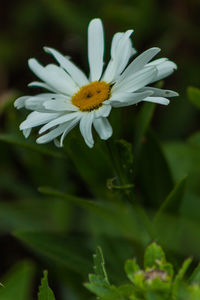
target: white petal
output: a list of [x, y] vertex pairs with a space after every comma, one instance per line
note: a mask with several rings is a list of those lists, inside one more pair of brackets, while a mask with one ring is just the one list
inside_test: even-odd
[[122, 74], [118, 80], [118, 83], [125, 79], [125, 80], [129, 78], [132, 74], [139, 71], [160, 51], [160, 49], [155, 47], [153, 48], [151, 48], [145, 51], [136, 58], [133, 61], [126, 69]]
[[50, 91], [54, 92], [55, 90], [48, 85], [42, 82], [36, 81], [30, 83], [29, 82], [28, 87], [37, 87], [44, 88]]
[[88, 146], [88, 147], [92, 148], [94, 144], [94, 142], [92, 134], [92, 125], [94, 118], [94, 111], [88, 113], [84, 113], [80, 121], [80, 131], [85, 141]]
[[51, 97], [55, 97], [56, 94], [52, 94], [44, 93], [43, 94], [39, 94], [35, 96], [30, 97], [26, 100], [25, 104], [25, 108], [28, 109], [37, 111], [42, 112], [48, 112], [44, 109], [43, 105], [43, 102], [48, 101], [46, 100], [53, 98]]
[[150, 83], [153, 80], [157, 73], [158, 72], [155, 66], [151, 66], [153, 67], [144, 67], [142, 70], [135, 73], [131, 76], [125, 80], [125, 79], [118, 84], [118, 83], [115, 84], [112, 89], [113, 92], [134, 92]]
[[167, 99], [163, 97], [148, 97], [143, 100], [144, 101], [150, 102], [166, 105], [168, 105], [170, 101]]
[[41, 128], [39, 131], [39, 135], [40, 134], [48, 130], [53, 127], [69, 121], [79, 116], [80, 114], [80, 112], [75, 112], [71, 113], [67, 113], [63, 115], [60, 116], [60, 113], [57, 118], [53, 118], [55, 119], [51, 121], [42, 127]]
[[44, 81], [52, 88], [56, 91], [62, 93], [69, 95], [72, 95], [76, 92], [78, 87], [77, 87], [75, 83], [67, 73], [61, 68], [55, 65], [51, 64], [50, 64], [45, 67], [44, 67], [37, 62], [37, 60], [33, 59], [29, 59], [28, 63], [30, 68], [40, 79]]
[[30, 128], [23, 130], [24, 137], [27, 138], [28, 138], [30, 134], [32, 129]]
[[66, 57], [64, 56], [56, 50], [52, 48], [44, 47], [44, 50], [49, 53], [52, 54], [57, 61], [63, 69], [65, 69], [76, 83], [81, 87], [81, 86], [89, 84], [89, 81], [84, 73], [74, 64]]
[[49, 132], [48, 133], [41, 136], [35, 141], [39, 144], [47, 143], [53, 140], [57, 137], [62, 134], [66, 127], [66, 124], [63, 124], [59, 126]]
[[108, 118], [97, 118], [99, 119], [95, 119], [93, 123], [94, 125], [94, 127], [99, 135], [101, 139], [106, 140], [112, 136], [113, 131], [111, 126], [108, 120], [106, 119]]
[[63, 145], [63, 143], [64, 139], [69, 132], [76, 126], [80, 119], [80, 117], [77, 117], [79, 118], [74, 118], [76, 119], [72, 120], [66, 124], [66, 126], [65, 130], [62, 135], [60, 139], [60, 141], [59, 146], [62, 147]]
[[95, 117], [95, 118], [104, 117], [108, 117], [110, 113], [111, 109], [112, 108], [110, 104], [103, 104], [101, 107], [95, 110], [94, 109]]
[[50, 100], [43, 103], [43, 106], [48, 110], [64, 112], [65, 111], [78, 111], [78, 107], [77, 107], [71, 103], [72, 102], [68, 99], [57, 99], [55, 100]]
[[100, 19], [93, 19], [90, 23], [88, 27], [88, 58], [90, 70], [90, 80], [93, 81], [98, 81], [100, 78], [102, 74], [103, 66], [104, 44], [104, 36], [103, 27], [102, 23]]
[[26, 120], [21, 123], [20, 126], [20, 130], [22, 130], [38, 126], [46, 123], [59, 116], [61, 114], [53, 113], [44, 113], [33, 111], [35, 112], [31, 112], [27, 117]]
[[158, 97], [175, 97], [180, 95], [177, 92], [170, 90], [161, 89], [152, 87], [145, 87], [140, 90], [141, 91], [152, 91], [153, 93], [152, 97], [153, 96]]
[[20, 109], [24, 107], [25, 105], [26, 100], [32, 96], [21, 96], [23, 97], [19, 97], [19, 98], [15, 100], [14, 104], [14, 108], [15, 107], [18, 109]]
[[44, 103], [48, 102], [49, 99], [51, 101], [49, 102], [54, 102], [55, 100], [59, 101], [60, 100], [64, 100], [68, 99], [68, 102], [70, 98], [67, 98], [67, 96], [57, 94], [49, 93], [42, 93], [44, 94], [39, 94], [35, 96], [30, 97], [26, 100], [25, 105], [26, 108], [32, 110], [34, 110], [40, 112], [50, 112], [50, 113], [52, 112], [47, 110], [49, 109], [45, 108]]
[[153, 94], [153, 92], [151, 91], [144, 91], [146, 92], [134, 93], [119, 93], [121, 92], [114, 94], [112, 99], [111, 97], [111, 105], [114, 107], [120, 107], [129, 106], [138, 103], [142, 101], [147, 97]]
[[130, 39], [130, 36], [133, 32], [133, 30], [129, 30], [124, 33], [116, 33], [113, 38], [111, 48], [111, 59], [106, 69], [102, 78], [102, 80], [103, 80], [107, 82], [113, 82], [120, 74], [123, 71], [127, 64], [130, 58], [135, 52], [135, 51], [132, 46], [132, 43]]
[[156, 60], [146, 65], [149, 66], [153, 66], [153, 65], [157, 67], [158, 72], [156, 76], [152, 81], [151, 83], [162, 79], [170, 75], [177, 69], [177, 65], [173, 62], [166, 59], [164, 61], [164, 59], [162, 60]]

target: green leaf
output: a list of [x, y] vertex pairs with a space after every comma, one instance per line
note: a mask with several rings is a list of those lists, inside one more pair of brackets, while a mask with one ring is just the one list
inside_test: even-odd
[[49, 286], [48, 283], [48, 272], [46, 271], [44, 271], [44, 275], [42, 279], [41, 280], [41, 286], [39, 288], [38, 296], [38, 300], [55, 300], [55, 297], [53, 292]]
[[196, 284], [200, 285], [200, 263], [199, 263], [193, 272], [189, 280], [190, 284]]
[[133, 188], [132, 182], [133, 178], [133, 160], [132, 145], [124, 140], [115, 140], [109, 139], [106, 143], [109, 153], [110, 160], [112, 161], [113, 170], [115, 174], [119, 189], [124, 189], [124, 193], [129, 193], [129, 189]]
[[148, 291], [147, 290], [145, 300], [165, 300], [169, 299], [167, 294], [166, 296], [155, 292], [156, 291], [150, 291], [152, 290]]
[[102, 278], [101, 277], [94, 274], [89, 274], [89, 283], [85, 283], [84, 286], [93, 293], [97, 295], [98, 296], [103, 297], [110, 294], [111, 290], [110, 289], [110, 285]]
[[189, 137], [188, 140], [189, 143], [194, 146], [200, 147], [200, 131], [198, 131], [196, 132]]
[[134, 282], [134, 274], [140, 270], [140, 268], [138, 264], [136, 263], [136, 259], [130, 259], [126, 261], [125, 264], [125, 271], [127, 275], [130, 280], [130, 281]]
[[189, 296], [188, 300], [199, 300], [200, 298], [200, 287], [197, 285], [192, 285], [194, 286], [190, 286], [189, 289]]
[[35, 251], [40, 254], [42, 254], [45, 258], [49, 258], [54, 264], [58, 265], [63, 268], [66, 268], [75, 272], [79, 274], [85, 275], [89, 272], [91, 264], [89, 258], [89, 251], [83, 245], [86, 242], [75, 237], [74, 238], [66, 237], [66, 235], [62, 234], [43, 232], [31, 231], [33, 232], [23, 231], [19, 231], [14, 233], [16, 237], [25, 243]]
[[188, 87], [187, 92], [189, 99], [193, 105], [194, 104], [199, 110], [200, 108], [200, 89], [193, 87]]
[[121, 139], [120, 140], [116, 140], [115, 143], [117, 154], [118, 163], [119, 163], [122, 169], [122, 172], [125, 174], [127, 182], [126, 183], [128, 184], [132, 183], [133, 177], [133, 154], [132, 145], [126, 141]]
[[89, 149], [87, 145], [83, 142], [79, 132], [73, 131], [65, 142], [63, 150], [65, 151], [68, 157], [73, 161], [74, 167], [78, 173], [87, 184], [92, 194], [96, 196], [104, 198], [108, 196], [108, 190], [106, 187], [106, 179], [112, 176], [112, 170], [111, 165], [110, 158], [108, 158], [105, 146], [105, 142], [97, 141], [93, 149]]
[[98, 211], [104, 210], [102, 205], [102, 209], [100, 204], [94, 201], [92, 201], [75, 196], [63, 193], [49, 187], [39, 187], [38, 189], [40, 193], [47, 195], [56, 197], [61, 198], [63, 198], [72, 203], [77, 204], [81, 207], [89, 209], [96, 211], [100, 210]]
[[173, 188], [173, 182], [172, 177], [167, 161], [165, 157], [161, 146], [158, 140], [153, 132], [149, 131], [146, 137], [146, 141], [142, 149], [139, 159], [138, 177], [141, 188], [142, 193], [143, 191], [143, 196], [145, 200], [148, 204], [151, 203], [151, 205], [157, 209], [163, 202], [163, 201], [168, 195]]
[[145, 242], [147, 237], [145, 231], [144, 233], [144, 229], [141, 235], [141, 226], [138, 220], [137, 211], [134, 211], [131, 207], [127, 211], [127, 206], [123, 203], [116, 203], [118, 202], [113, 203], [94, 200], [93, 201], [85, 199], [75, 196], [67, 194], [62, 193], [51, 188], [46, 187], [42, 187], [38, 189], [42, 193], [47, 195], [65, 199], [70, 202], [76, 204], [90, 212], [94, 215], [99, 217], [101, 223], [103, 222], [102, 228], [106, 228], [111, 225], [115, 233], [120, 236], [124, 236], [124, 234], [130, 238], [136, 240], [141, 243]]
[[111, 287], [109, 283], [104, 264], [104, 260], [102, 251], [100, 247], [98, 247], [96, 251], [96, 254], [93, 255], [94, 263], [94, 267], [95, 274], [89, 274], [89, 283], [84, 283], [85, 287], [95, 294], [100, 297], [102, 297], [110, 295], [111, 291]]
[[8, 134], [0, 134], [0, 141], [4, 142], [18, 146], [34, 151], [38, 152], [45, 155], [52, 156], [52, 157], [66, 159], [65, 155], [62, 154], [58, 148], [57, 151], [51, 150], [45, 146], [43, 145], [38, 145], [34, 142], [29, 139], [30, 140], [26, 140], [25, 138], [16, 135]]
[[97, 247], [96, 254], [93, 255], [94, 265], [93, 269], [94, 267], [95, 274], [101, 277], [108, 283], [109, 283], [105, 267], [105, 265], [102, 249], [99, 247]]
[[187, 177], [185, 177], [181, 180], [180, 180], [168, 196], [162, 204], [155, 216], [154, 220], [155, 224], [156, 226], [163, 214], [168, 213], [174, 214], [175, 215], [179, 213], [180, 208], [183, 198], [185, 190], [185, 186]]
[[33, 264], [27, 261], [23, 261], [14, 266], [5, 276], [5, 277], [1, 279], [1, 283], [3, 284], [3, 287], [0, 287], [0, 300], [13, 300], [17, 299], [24, 300], [30, 299], [31, 293], [30, 287], [31, 288], [34, 271], [34, 267]]
[[181, 281], [182, 280], [184, 276], [192, 261], [192, 260], [193, 259], [190, 258], [186, 259], [183, 263], [182, 267], [179, 269], [178, 273], [175, 278], [175, 282]]
[[144, 265], [145, 269], [148, 268], [152, 268], [152, 267], [157, 265], [157, 261], [165, 261], [165, 256], [164, 252], [160, 246], [155, 243], [151, 243], [147, 248], [144, 255]]
[[183, 264], [179, 270], [174, 280], [172, 288], [172, 292], [175, 298], [176, 297], [177, 297], [179, 289], [181, 286], [182, 285], [184, 276], [190, 265], [192, 261], [192, 260], [193, 259], [190, 258], [186, 259], [183, 263]]

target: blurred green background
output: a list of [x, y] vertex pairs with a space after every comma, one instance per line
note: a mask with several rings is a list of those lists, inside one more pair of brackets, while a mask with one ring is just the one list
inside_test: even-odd
[[[26, 258], [33, 262], [39, 275], [44, 268], [52, 269], [52, 282], [61, 300], [66, 294], [71, 299], [81, 299], [74, 296], [74, 291], [82, 298], [89, 296], [82, 286], [82, 281], [86, 279], [91, 267], [87, 265], [91, 254], [97, 243], [102, 244], [109, 261], [114, 281], [121, 280], [120, 273], [117, 279], [118, 267], [114, 263], [123, 264], [124, 259], [141, 252], [141, 248], [130, 241], [134, 222], [121, 224], [123, 228], [117, 228], [115, 222], [107, 223], [111, 218], [104, 213], [101, 217], [83, 212], [79, 200], [70, 199], [45, 191], [50, 197], [43, 196], [38, 190], [38, 186], [48, 186], [65, 193], [87, 198], [108, 200], [109, 205], [113, 203], [115, 196], [106, 186], [106, 180], [113, 177], [113, 171], [104, 144], [98, 140], [94, 150], [88, 150], [76, 129], [66, 138], [64, 151], [58, 150], [52, 145], [37, 146], [34, 141], [34, 133], [26, 142], [18, 128], [20, 123], [25, 117], [27, 112], [13, 109], [13, 101], [20, 95], [40, 93], [39, 89], [26, 87], [28, 83], [36, 79], [27, 66], [27, 60], [33, 56], [46, 65], [53, 60], [41, 50], [43, 46], [52, 46], [69, 57], [88, 74], [87, 55], [87, 27], [90, 20], [95, 17], [103, 18], [106, 46], [105, 61], [109, 60], [110, 41], [115, 32], [134, 28], [133, 43], [139, 53], [153, 46], [161, 47], [162, 51], [159, 57], [167, 57], [177, 63], [178, 69], [174, 74], [165, 80], [163, 87], [179, 92], [180, 97], [172, 99], [169, 107], [157, 106], [153, 115], [154, 106], [137, 105], [112, 112], [111, 121], [114, 128], [114, 137], [126, 139], [133, 147], [133, 153], [138, 133], [136, 127], [141, 125], [140, 117], [145, 116], [145, 109], [151, 121], [151, 133], [143, 132], [147, 138], [147, 142], [133, 159], [135, 193], [138, 198], [151, 212], [158, 208], [175, 184], [184, 177], [188, 176], [186, 188], [179, 212], [182, 217], [187, 219], [184, 224], [188, 231], [188, 236], [170, 236], [174, 230], [176, 219], [171, 216], [168, 237], [170, 251], [177, 252], [180, 256], [193, 255], [196, 259], [200, 259], [200, 244], [197, 238], [200, 218], [200, 156], [199, 111], [188, 99], [187, 90], [188, 86], [199, 87], [200, 54], [199, 24], [200, 0], [176, 0], [172, 1], [144, 0], [87, 0], [83, 1], [79, 0], [12, 0], [1, 3], [0, 18], [0, 201], [0, 272], [1, 276], [18, 261]], [[69, 257], [78, 247], [83, 246], [80, 256], [88, 259], [82, 265], [84, 276], [77, 274], [78, 262], [77, 257], [72, 259], [77, 267], [70, 268], [61, 249], [69, 249]], [[48, 238], [55, 245], [59, 244], [57, 235], [50, 238], [45, 232], [62, 232], [69, 240], [63, 241], [63, 246], [48, 254]], [[33, 235], [40, 231], [41, 235], [38, 239]], [[30, 245], [28, 249], [19, 239]], [[25, 266], [33, 271], [33, 265]], [[119, 206], [118, 215], [122, 204], [117, 202]], [[54, 264], [49, 263], [49, 259], [54, 260]], [[102, 219], [108, 220], [102, 225]], [[188, 223], [196, 221], [197, 225]], [[57, 282], [62, 281], [63, 285]]]

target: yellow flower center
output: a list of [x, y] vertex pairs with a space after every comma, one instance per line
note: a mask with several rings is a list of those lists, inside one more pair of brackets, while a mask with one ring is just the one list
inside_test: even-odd
[[107, 83], [103, 81], [94, 81], [89, 84], [82, 87], [81, 87], [79, 91], [72, 96], [71, 100], [72, 104], [76, 106], [82, 111], [91, 111], [100, 107], [104, 101], [108, 99], [110, 95], [110, 85]]

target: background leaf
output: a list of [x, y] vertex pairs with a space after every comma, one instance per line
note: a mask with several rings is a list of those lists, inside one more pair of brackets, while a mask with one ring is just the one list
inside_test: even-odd
[[17, 263], [1, 280], [1, 284], [2, 283], [4, 287], [0, 287], [0, 299], [3, 300], [12, 300], [16, 299], [25, 300], [30, 299], [32, 291], [31, 292], [32, 287], [32, 283], [34, 272], [34, 266], [31, 262], [25, 261]]

